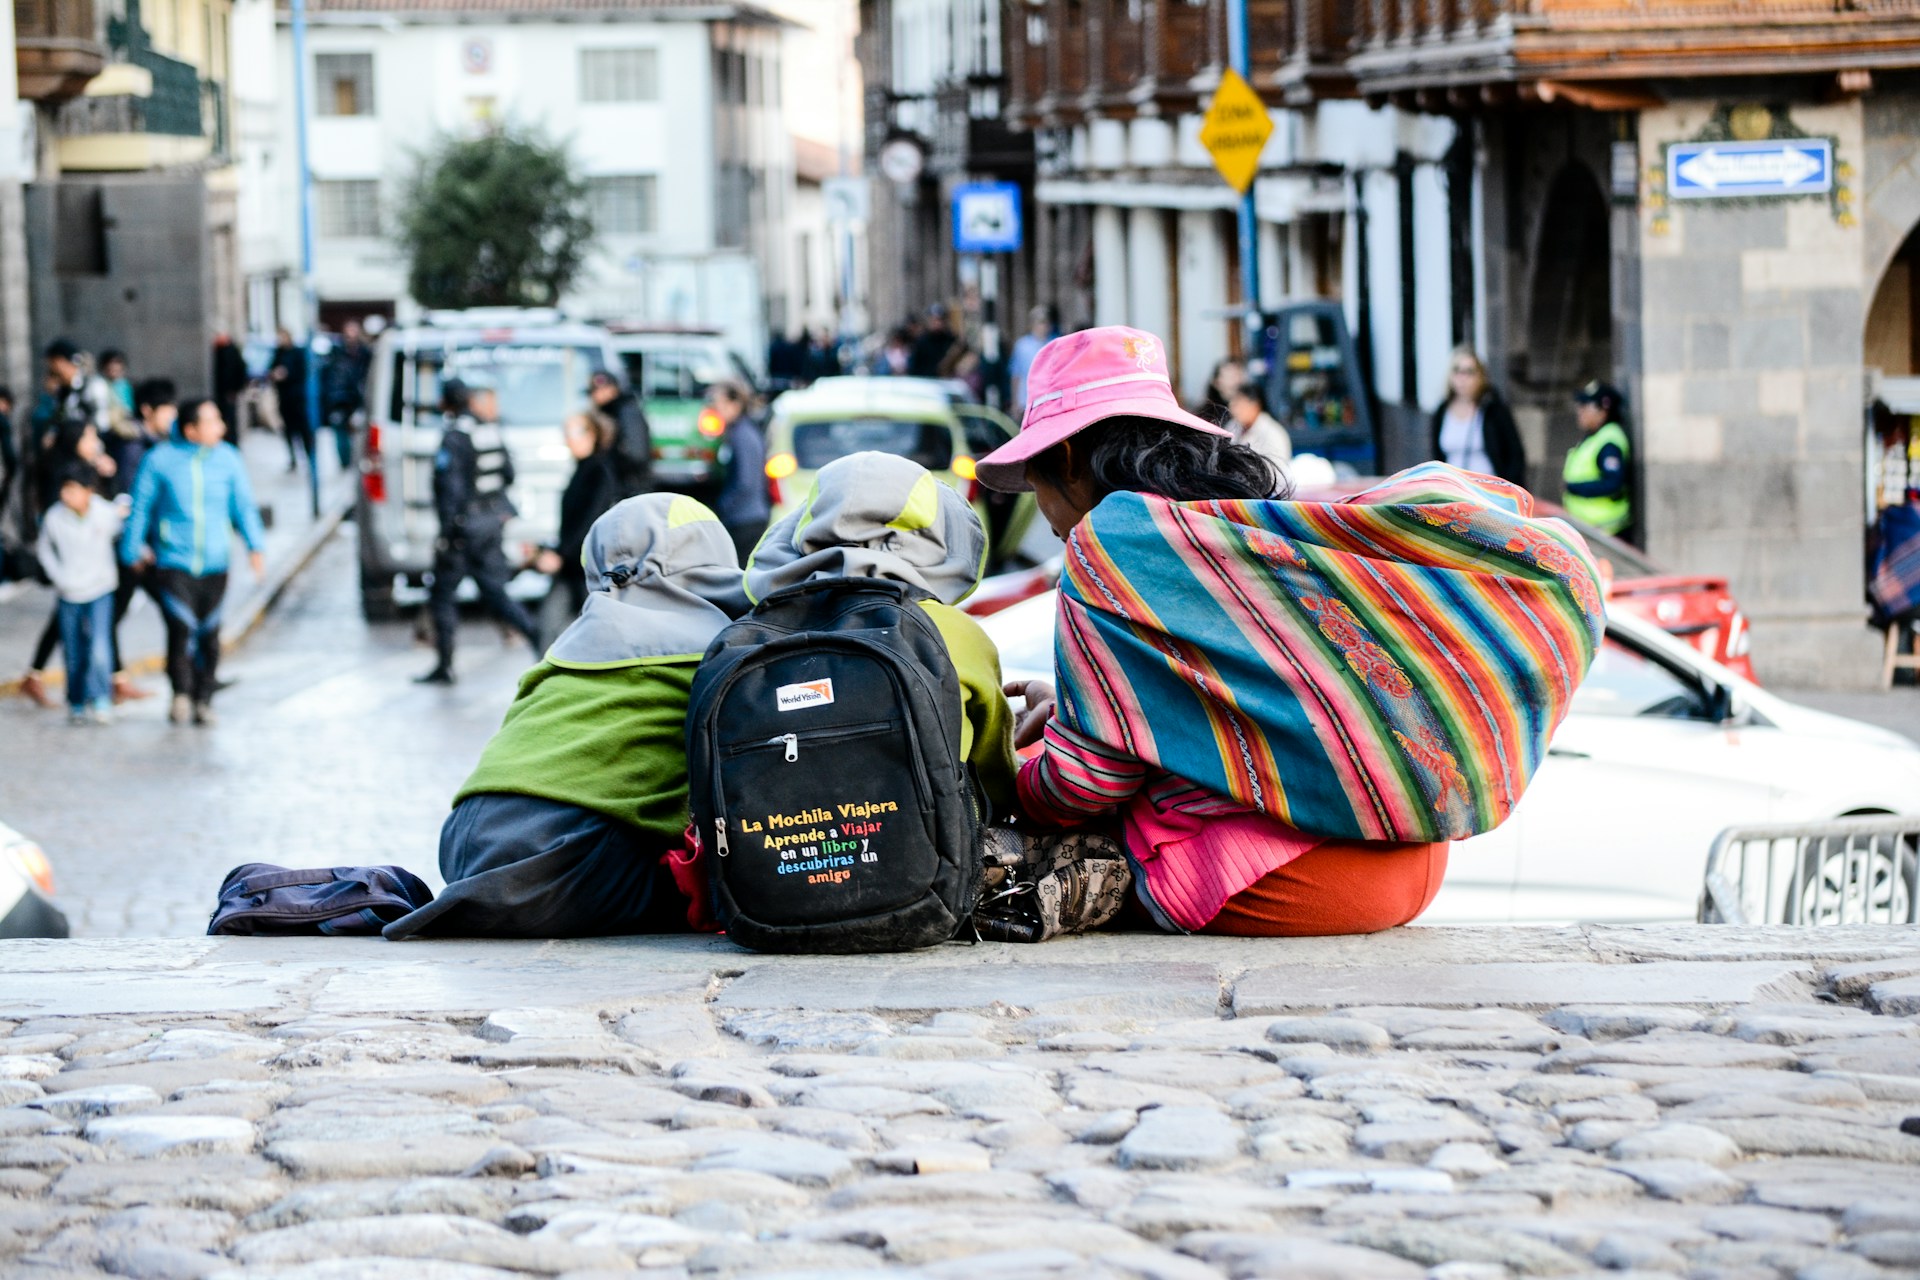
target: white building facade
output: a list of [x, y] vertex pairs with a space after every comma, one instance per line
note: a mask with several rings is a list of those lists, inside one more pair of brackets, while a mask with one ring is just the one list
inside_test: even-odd
[[[392, 239], [399, 199], [423, 155], [448, 136], [467, 136], [508, 123], [533, 128], [566, 145], [588, 188], [598, 238], [589, 264], [563, 304], [576, 314], [659, 322], [717, 323], [752, 290], [764, 325], [788, 322], [791, 243], [782, 231], [795, 198], [793, 145], [783, 119], [782, 21], [753, 5], [633, 0], [618, 4], [573, 0], [563, 9], [528, 9], [518, 0], [466, 0], [443, 11], [399, 0], [367, 0], [338, 8], [319, 0], [309, 17], [310, 149], [315, 225], [314, 277], [324, 326], [354, 314], [407, 317], [416, 310], [406, 291], [407, 266]], [[278, 253], [251, 260], [256, 305], [274, 291], [262, 281], [295, 278], [300, 255], [293, 95], [284, 93], [269, 172], [278, 194], [259, 203], [270, 213]], [[293, 47], [285, 11], [280, 12], [273, 71], [280, 85], [293, 84]]]

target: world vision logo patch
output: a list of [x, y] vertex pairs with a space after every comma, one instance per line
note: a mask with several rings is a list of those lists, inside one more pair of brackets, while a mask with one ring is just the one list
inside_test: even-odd
[[820, 680], [781, 686], [776, 690], [777, 707], [780, 713], [815, 706], [831, 705], [835, 700], [833, 681], [829, 678]]

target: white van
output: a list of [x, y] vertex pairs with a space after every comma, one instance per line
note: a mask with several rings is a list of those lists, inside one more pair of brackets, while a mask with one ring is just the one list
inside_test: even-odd
[[504, 533], [509, 562], [519, 563], [535, 548], [557, 540], [560, 498], [574, 467], [561, 430], [565, 417], [586, 407], [589, 376], [605, 370], [620, 378], [621, 364], [603, 327], [571, 321], [555, 310], [499, 308], [429, 312], [420, 324], [386, 329], [376, 344], [367, 396], [368, 428], [360, 438], [360, 491], [356, 508], [363, 612], [375, 621], [393, 616], [396, 585], [421, 586], [431, 567], [438, 528], [432, 489], [434, 460], [442, 434], [441, 384], [449, 376], [483, 381], [498, 391], [501, 423], [517, 476], [509, 495], [519, 513]]

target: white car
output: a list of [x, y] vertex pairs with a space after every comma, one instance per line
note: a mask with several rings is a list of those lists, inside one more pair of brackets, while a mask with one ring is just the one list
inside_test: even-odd
[[[1709, 850], [1717, 834], [1730, 826], [1814, 822], [1855, 815], [1920, 813], [1920, 745], [1888, 730], [1792, 704], [1743, 679], [1645, 621], [1617, 611], [1609, 614], [1607, 638], [1536, 776], [1509, 820], [1496, 830], [1453, 845], [1446, 882], [1421, 923], [1689, 921], [1695, 919]], [[1056, 592], [1048, 592], [980, 620], [1000, 649], [1007, 680], [1051, 679]], [[1911, 855], [1892, 871], [1893, 893], [1914, 892]]]
[[0, 939], [29, 938], [65, 938], [69, 932], [67, 919], [52, 901], [53, 885], [51, 866], [39, 846], [11, 828], [0, 823]]

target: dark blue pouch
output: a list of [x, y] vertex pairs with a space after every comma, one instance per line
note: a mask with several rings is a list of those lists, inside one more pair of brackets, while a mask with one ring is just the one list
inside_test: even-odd
[[419, 877], [397, 866], [345, 867], [294, 870], [256, 862], [236, 867], [224, 878], [208, 929], [208, 935], [378, 935], [385, 925], [433, 901], [433, 893]]

